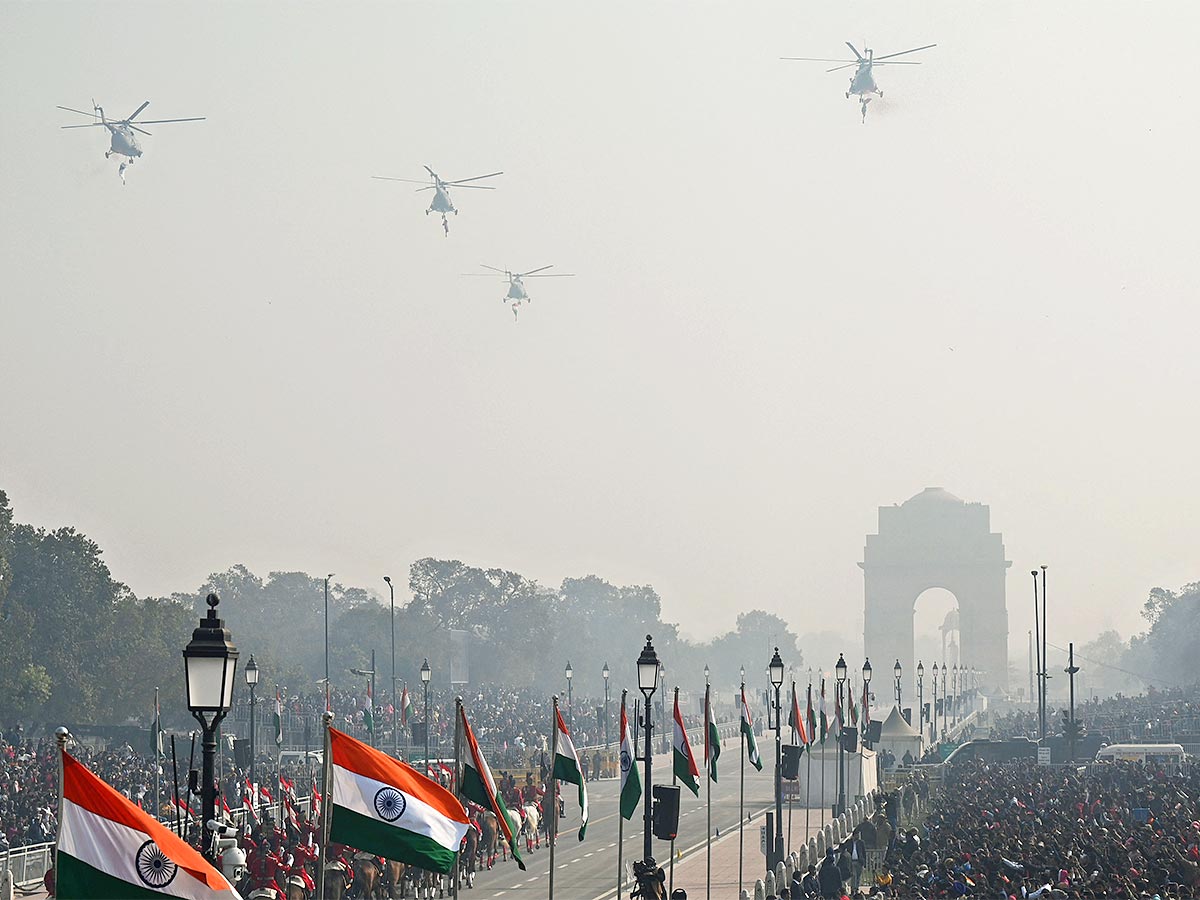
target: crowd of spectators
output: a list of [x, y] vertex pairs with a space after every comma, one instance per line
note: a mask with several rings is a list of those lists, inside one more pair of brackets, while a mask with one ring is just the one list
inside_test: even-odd
[[[1200, 687], [1158, 689], [1150, 685], [1145, 694], [1134, 696], [1120, 694], [1102, 699], [1077, 700], [1075, 707], [1076, 720], [1084, 723], [1089, 731], [1103, 733], [1111, 742], [1165, 742], [1194, 743], [1200, 740]], [[1024, 737], [1037, 738], [1039, 734], [1039, 717], [1036, 709], [1014, 709], [993, 719], [992, 736], [997, 738]], [[1055, 706], [1048, 709], [1046, 720], [1048, 736], [1061, 736], [1066, 709]]]

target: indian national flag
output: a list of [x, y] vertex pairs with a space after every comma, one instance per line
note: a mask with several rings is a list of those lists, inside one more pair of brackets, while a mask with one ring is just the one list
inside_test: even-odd
[[241, 900], [238, 894], [221, 873], [211, 866], [199, 853], [65, 752], [63, 756], [63, 793], [58, 844], [57, 897], [67, 900], [120, 900], [157, 897], [178, 897], [198, 900]]
[[674, 723], [673, 756], [674, 773], [697, 797], [699, 793], [698, 770], [683, 723], [678, 701], [678, 695], [676, 692], [674, 708]]
[[374, 718], [373, 697], [368, 686], [366, 698], [363, 707], [363, 724], [368, 733], [373, 737], [374, 735]]
[[741, 699], [741, 730], [746, 746], [748, 759], [757, 770], [761, 771], [763, 763], [758, 750], [753, 728], [753, 723], [746, 699], [745, 687], [743, 683]]
[[826, 711], [825, 686], [824, 677], [821, 681], [819, 701], [820, 733], [820, 738], [822, 745], [825, 742], [828, 731], [828, 723]]
[[816, 738], [817, 726], [817, 722], [812, 701], [812, 685], [810, 680], [807, 690], [807, 705], [806, 716], [808, 725], [808, 729], [806, 741], [806, 746], [811, 747], [811, 745]]
[[627, 820], [631, 819], [642, 797], [642, 789], [637, 765], [635, 749], [627, 715], [625, 699], [623, 694], [620, 718], [620, 768], [621, 776], [620, 807], [621, 815]]
[[407, 725], [414, 713], [414, 708], [412, 700], [407, 689], [407, 684], [404, 684], [400, 706], [401, 721], [402, 725]]
[[555, 712], [557, 735], [557, 744], [553, 765], [553, 777], [558, 781], [577, 784], [581, 817], [581, 825], [578, 835], [580, 842], [584, 839], [589, 816], [588, 798], [578, 756], [570, 733], [560, 713], [556, 707]]
[[274, 715], [273, 717], [274, 721], [275, 742], [277, 746], [281, 746], [283, 742], [282, 717], [282, 707], [281, 698], [278, 688], [276, 692]]
[[452, 793], [408, 766], [331, 727], [330, 732], [332, 777], [326, 799], [331, 818], [329, 841], [349, 845], [357, 849], [439, 873], [451, 873], [458, 849], [469, 828], [467, 814], [461, 803]]
[[717, 760], [720, 754], [720, 745], [719, 734], [711, 708], [711, 691], [706, 686], [705, 705], [705, 761], [709, 776], [713, 782], [717, 782]]
[[497, 817], [501, 837], [508, 845], [514, 858], [522, 872], [526, 868], [520, 856], [514, 823], [509, 814], [500, 791], [497, 787], [489, 767], [480, 750], [466, 716], [465, 708], [461, 708], [461, 725], [468, 751], [463, 761], [464, 767], [461, 795], [491, 812]]

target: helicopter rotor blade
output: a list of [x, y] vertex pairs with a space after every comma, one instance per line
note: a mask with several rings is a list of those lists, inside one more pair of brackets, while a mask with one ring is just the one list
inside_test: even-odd
[[[86, 112], [63, 106], [57, 106], [56, 108], [84, 115], [91, 117], [97, 117], [97, 113], [94, 111], [90, 112]], [[79, 127], [78, 125], [73, 127]]]
[[878, 62], [874, 63], [874, 65], [921, 65], [922, 63], [916, 61], [912, 61], [892, 60], [894, 61]]
[[859, 52], [851, 43], [847, 41], [845, 45], [849, 47], [855, 56], [857, 61], [861, 61], [865, 58]]
[[[206, 117], [190, 117], [188, 118], [180, 118], [161, 120], [143, 120], [138, 124], [156, 124], [171, 123], [193, 121], [201, 121], [206, 119]], [[124, 120], [126, 124], [129, 124], [129, 120]]]
[[428, 166], [424, 164], [423, 168], [424, 167], [431, 177], [437, 178], [438, 177], [434, 171]]
[[462, 185], [467, 182], [475, 181], [504, 174], [502, 171], [469, 178], [446, 182], [448, 185]]
[[575, 277], [573, 273], [549, 273], [545, 274], [529, 274], [523, 275], [520, 277]]
[[547, 265], [527, 272], [519, 273], [515, 273], [522, 277], [531, 276], [537, 273], [545, 271], [545, 270], [553, 267], [553, 265]]
[[60, 126], [60, 128], [65, 129], [88, 127], [104, 127], [109, 123], [95, 122], [91, 123], [76, 125]]
[[128, 127], [137, 132], [150, 136], [152, 133], [145, 130], [136, 125], [130, 124], [129, 123]]
[[497, 189], [493, 186], [489, 186], [466, 184], [446, 183], [445, 187], [464, 188], [493, 190]]
[[932, 44], [908, 50], [890, 54], [874, 59], [874, 62], [877, 62], [906, 54], [936, 47], [938, 44]]
[[791, 57], [780, 57], [781, 60], [800, 61], [806, 61], [829, 62], [854, 64], [855, 61], [851, 60], [826, 58]]
[[855, 67], [859, 64], [855, 62], [851, 62], [831, 68], [826, 70], [827, 73], [831, 72], [835, 72], [847, 68]]
[[148, 99], [140, 106], [129, 116], [126, 118], [125, 122], [131, 122], [135, 118], [149, 105], [150, 101]]
[[[485, 264], [480, 264], [482, 267], [498, 273], [503, 275], [507, 275], [509, 274], [508, 270], [501, 269]], [[491, 277], [489, 276], [482, 276], [485, 277]]]
[[385, 180], [420, 184], [425, 185], [425, 189], [429, 189], [433, 187], [432, 185], [428, 185], [426, 181], [420, 180], [386, 176], [371, 176], [371, 178], [379, 180]]

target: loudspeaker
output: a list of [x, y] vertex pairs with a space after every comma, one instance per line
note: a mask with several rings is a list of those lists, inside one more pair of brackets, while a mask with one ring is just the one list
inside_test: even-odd
[[841, 732], [841, 745], [843, 750], [850, 753], [857, 752], [858, 746], [858, 731], [856, 728], [844, 727]]
[[652, 790], [653, 799], [652, 820], [652, 832], [654, 836], [662, 840], [672, 841], [676, 838], [678, 830], [680, 803], [680, 787], [671, 785], [653, 785]]
[[880, 739], [882, 722], [873, 720], [868, 725], [866, 739], [873, 744], [878, 742]]
[[427, 731], [427, 725], [423, 722], [414, 722], [411, 724], [412, 740], [414, 744], [424, 745]]
[[793, 780], [798, 780], [799, 765], [802, 748], [797, 745], [782, 745], [781, 773], [782, 779]]
[[234, 755], [235, 761], [238, 767], [244, 769], [249, 768], [251, 755], [249, 740], [234, 738]]

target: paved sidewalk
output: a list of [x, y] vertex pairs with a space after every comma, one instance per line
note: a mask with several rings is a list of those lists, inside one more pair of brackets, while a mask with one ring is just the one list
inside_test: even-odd
[[[710, 897], [714, 900], [738, 900], [739, 842], [738, 830], [713, 837], [711, 869], [712, 876]], [[703, 843], [696, 847], [685, 848], [684, 858], [675, 860], [674, 887], [686, 889], [689, 900], [706, 900], [707, 854]], [[756, 879], [765, 877], [765, 859], [760, 849], [760, 828], [767, 824], [764, 812], [756, 812], [744, 826], [743, 886], [753, 897], [753, 887]], [[792, 848], [798, 850], [806, 841], [804, 809], [792, 808]], [[814, 808], [809, 811], [809, 835], [816, 835], [821, 826], [821, 810]], [[785, 841], [787, 836], [787, 811], [785, 808], [783, 826]], [[831, 821], [827, 811], [825, 822]]]

